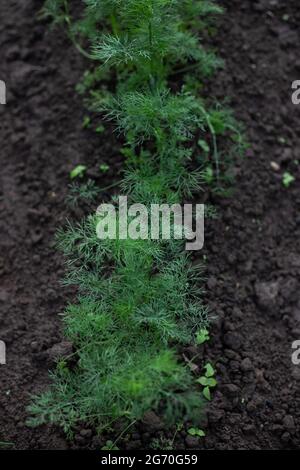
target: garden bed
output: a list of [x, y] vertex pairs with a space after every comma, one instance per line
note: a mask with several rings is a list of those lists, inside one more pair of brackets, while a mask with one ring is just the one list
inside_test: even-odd
[[[227, 9], [214, 42], [227, 66], [211, 80], [207, 90], [221, 99], [227, 95], [237, 117], [244, 123], [250, 145], [246, 158], [235, 164], [236, 184], [233, 198], [214, 197], [220, 218], [207, 222], [205, 250], [199, 253], [199, 261], [205, 253], [207, 260], [206, 299], [216, 317], [210, 336], [211, 340], [203, 349], [204, 358], [216, 365], [218, 385], [204, 422], [206, 437], [200, 441], [179, 430], [174, 441], [174, 447], [221, 449], [274, 449], [299, 447], [300, 433], [299, 388], [300, 370], [291, 363], [291, 343], [300, 337], [300, 303], [299, 294], [300, 254], [299, 181], [286, 188], [282, 185], [282, 176], [287, 170], [299, 180], [300, 172], [294, 161], [298, 159], [300, 114], [290, 99], [290, 86], [300, 72], [297, 50], [299, 13], [295, 0], [284, 6], [275, 1], [223, 2]], [[1, 127], [1, 240], [0, 337], [7, 343], [7, 365], [0, 368], [0, 414], [1, 422], [0, 441], [12, 443], [11, 447], [17, 449], [102, 448], [107, 436], [100, 438], [83, 425], [76, 430], [74, 442], [68, 442], [61, 431], [49, 426], [33, 429], [25, 425], [30, 396], [46, 389], [49, 384], [48, 372], [58, 349], [68, 347], [62, 342], [60, 313], [75, 291], [58, 286], [63, 274], [62, 260], [53, 246], [53, 235], [71, 213], [65, 201], [69, 182], [69, 171], [79, 163], [87, 165], [90, 176], [104, 187], [113, 182], [122, 164], [115, 141], [108, 130], [100, 136], [82, 127], [84, 108], [74, 89], [86, 67], [85, 63], [69, 43], [62, 31], [52, 31], [35, 17], [42, 1], [14, 2], [0, 6], [1, 77], [8, 85], [8, 105], [0, 107]], [[145, 422], [130, 430], [128, 440], [120, 444], [121, 448], [147, 448], [155, 442], [168, 446], [175, 432], [165, 432], [158, 418], [150, 413]], [[100, 162], [109, 163], [110, 171], [101, 177], [97, 169]], [[73, 210], [73, 216], [81, 217], [80, 210]], [[281, 167], [275, 172], [273, 162]]]

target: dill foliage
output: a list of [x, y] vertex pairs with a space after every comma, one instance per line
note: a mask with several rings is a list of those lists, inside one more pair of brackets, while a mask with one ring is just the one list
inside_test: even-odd
[[[30, 408], [33, 425], [49, 422], [61, 425], [68, 434], [79, 421], [91, 422], [100, 429], [108, 428], [117, 420], [138, 420], [150, 408], [159, 410], [169, 424], [185, 418], [197, 423], [200, 417], [201, 399], [189, 367], [179, 359], [176, 345], [195, 343], [198, 331], [208, 327], [208, 312], [201, 300], [201, 269], [193, 269], [188, 255], [184, 253], [181, 241], [117, 240], [98, 240], [96, 232], [97, 216], [90, 216], [77, 224], [69, 223], [58, 235], [58, 245], [66, 256], [67, 272], [64, 284], [79, 286], [78, 302], [67, 307], [63, 317], [66, 337], [74, 344], [74, 358], [62, 358], [52, 374], [53, 383], [49, 391], [36, 398]], [[42, 15], [52, 18], [54, 23], [66, 25], [68, 33], [78, 50], [95, 62], [98, 76], [104, 75], [109, 80], [113, 73], [117, 80], [114, 92], [94, 89], [91, 94], [94, 109], [115, 123], [117, 132], [125, 137], [126, 169], [120, 187], [130, 200], [148, 205], [152, 203], [178, 203], [202, 189], [204, 168], [192, 169], [195, 138], [201, 134], [211, 145], [214, 164], [219, 170], [221, 156], [217, 144], [218, 138], [228, 140], [230, 152], [240, 153], [243, 147], [241, 134], [229, 112], [217, 106], [207, 109], [199, 94], [194, 74], [206, 76], [222, 63], [211, 51], [206, 51], [199, 39], [223, 10], [212, 1], [200, 0], [85, 0], [83, 14], [75, 21], [68, 0], [46, 0]], [[81, 192], [88, 201], [97, 195], [97, 189], [90, 183], [82, 188], [73, 187], [71, 197]], [[174, 73], [181, 73], [182, 88], [175, 93], [172, 87]], [[90, 75], [87, 80], [94, 86], [97, 82]], [[88, 50], [82, 44], [89, 44]]]

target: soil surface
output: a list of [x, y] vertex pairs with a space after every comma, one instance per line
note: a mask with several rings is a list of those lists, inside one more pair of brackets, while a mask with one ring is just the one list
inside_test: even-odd
[[[300, 189], [299, 185], [300, 173], [300, 109], [291, 103], [291, 82], [300, 78], [300, 61], [298, 57], [300, 12], [297, 0], [272, 0], [248, 1], [228, 0], [221, 2], [227, 9], [214, 42], [227, 65], [212, 81], [208, 91], [220, 99], [228, 97], [237, 117], [244, 123], [250, 145], [246, 157], [235, 166], [236, 186], [233, 198], [214, 198], [219, 218], [208, 222], [206, 229], [206, 248], [198, 255], [207, 257], [206, 299], [215, 315], [210, 342], [199, 351], [199, 364], [208, 359], [217, 367], [218, 386], [204, 418], [205, 438], [200, 440], [181, 432], [165, 432], [159, 417], [151, 412], [118, 446], [128, 449], [156, 447], [219, 449], [291, 449], [300, 447], [300, 366], [293, 366], [291, 359], [293, 341], [300, 339]], [[102, 136], [83, 128], [84, 105], [74, 90], [87, 65], [70, 44], [62, 31], [51, 31], [46, 23], [36, 18], [43, 1], [39, 0], [11, 0], [0, 4], [0, 79], [6, 82], [8, 90], [7, 105], [0, 105], [1, 164], [0, 209], [0, 337], [7, 345], [7, 364], [0, 366], [0, 446], [15, 449], [51, 449], [102, 448], [107, 436], [98, 437], [83, 425], [76, 430], [74, 442], [69, 442], [59, 429], [49, 426], [33, 429], [26, 426], [26, 407], [30, 402], [30, 396], [47, 388], [55, 351], [64, 348], [60, 314], [74, 293], [58, 285], [64, 275], [62, 261], [54, 246], [54, 233], [74, 211], [66, 203], [70, 170], [79, 163], [88, 165], [88, 175], [104, 186], [118, 174], [122, 164], [109, 130]], [[288, 171], [297, 179], [287, 189], [282, 182], [283, 174]], [[109, 172], [101, 177], [98, 168], [104, 162], [111, 164]]]

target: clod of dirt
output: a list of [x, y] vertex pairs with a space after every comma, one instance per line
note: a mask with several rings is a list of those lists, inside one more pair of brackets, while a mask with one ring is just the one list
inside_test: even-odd
[[154, 432], [162, 430], [164, 427], [164, 425], [160, 418], [152, 411], [148, 411], [150, 412], [146, 412], [143, 418], [142, 423], [143, 427], [147, 429], [148, 432]]
[[294, 159], [293, 150], [290, 148], [285, 148], [282, 152], [279, 159], [281, 163], [286, 163], [292, 161]]
[[243, 430], [244, 434], [248, 435], [255, 434], [255, 430], [256, 430], [255, 426], [252, 424], [248, 424], [250, 425], [245, 425], [243, 428]]
[[236, 397], [239, 393], [239, 387], [233, 384], [227, 384], [223, 386], [223, 388], [224, 394], [230, 397]]
[[281, 439], [283, 443], [288, 443], [290, 441], [291, 437], [289, 433], [287, 432], [286, 432], [282, 434]]
[[227, 332], [224, 336], [224, 344], [229, 348], [235, 351], [237, 351], [241, 348], [242, 342], [241, 336], [237, 333], [231, 332]]
[[208, 418], [209, 424], [216, 424], [222, 420], [225, 416], [225, 411], [221, 409], [212, 409], [212, 410], [208, 412]]
[[249, 372], [253, 370], [253, 365], [250, 359], [249, 358], [245, 358], [241, 363], [241, 370], [244, 372]]
[[197, 437], [191, 436], [188, 435], [185, 440], [186, 447], [190, 449], [194, 449], [198, 447], [199, 445], [199, 439]]
[[9, 295], [7, 291], [6, 290], [2, 290], [1, 288], [0, 293], [0, 302], [1, 302], [5, 303], [8, 299]]
[[13, 90], [15, 94], [19, 96], [27, 85], [30, 79], [32, 82], [32, 77], [36, 72], [41, 70], [41, 68], [30, 64], [19, 61], [15, 66], [13, 73], [11, 75], [11, 85]]
[[126, 444], [126, 450], [134, 450], [141, 449], [142, 445], [141, 441], [139, 440], [135, 440], [131, 441], [127, 443]]
[[255, 291], [257, 303], [259, 307], [265, 310], [276, 312], [276, 303], [279, 291], [279, 284], [276, 280], [272, 282], [257, 282], [255, 285]]
[[287, 431], [291, 432], [295, 431], [295, 425], [294, 418], [290, 415], [286, 415], [282, 421], [283, 425]]

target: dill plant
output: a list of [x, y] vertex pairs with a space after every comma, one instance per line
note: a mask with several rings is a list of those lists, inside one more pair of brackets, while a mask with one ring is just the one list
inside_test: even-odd
[[[111, 427], [116, 420], [137, 421], [149, 409], [158, 409], [168, 424], [187, 418], [197, 425], [201, 416], [201, 398], [190, 370], [180, 359], [176, 345], [196, 343], [199, 332], [208, 327], [208, 312], [201, 300], [201, 270], [192, 267], [180, 241], [118, 240], [98, 240], [96, 232], [97, 216], [89, 216], [80, 223], [69, 223], [58, 235], [58, 244], [66, 257], [67, 273], [64, 283], [78, 286], [78, 302], [67, 307], [63, 317], [66, 335], [72, 342], [76, 351], [73, 358], [62, 358], [51, 375], [53, 383], [49, 391], [36, 398], [30, 408], [32, 425], [48, 422], [60, 424], [69, 434], [76, 423], [83, 421], [92, 423], [100, 430]], [[68, 0], [47, 0], [43, 12], [57, 23], [66, 24], [70, 36], [78, 50], [108, 72], [117, 76], [114, 92], [103, 94], [93, 91], [93, 108], [116, 124], [116, 131], [125, 137], [126, 169], [120, 187], [128, 195], [130, 202], [150, 203], [178, 203], [202, 189], [203, 169], [192, 168], [195, 137], [201, 134], [212, 141], [215, 163], [219, 167], [218, 137], [227, 138], [235, 152], [240, 152], [243, 146], [241, 135], [231, 116], [221, 108], [208, 109], [193, 87], [187, 90], [188, 76], [182, 71], [182, 89], [177, 92], [172, 91], [172, 73], [193, 64], [193, 69], [206, 75], [221, 63], [212, 52], [206, 52], [198, 37], [223, 10], [212, 1], [170, 0], [86, 0], [82, 17], [74, 20]], [[97, 193], [96, 187], [83, 188], [85, 196]], [[90, 45], [89, 50], [82, 48], [86, 39]]]

